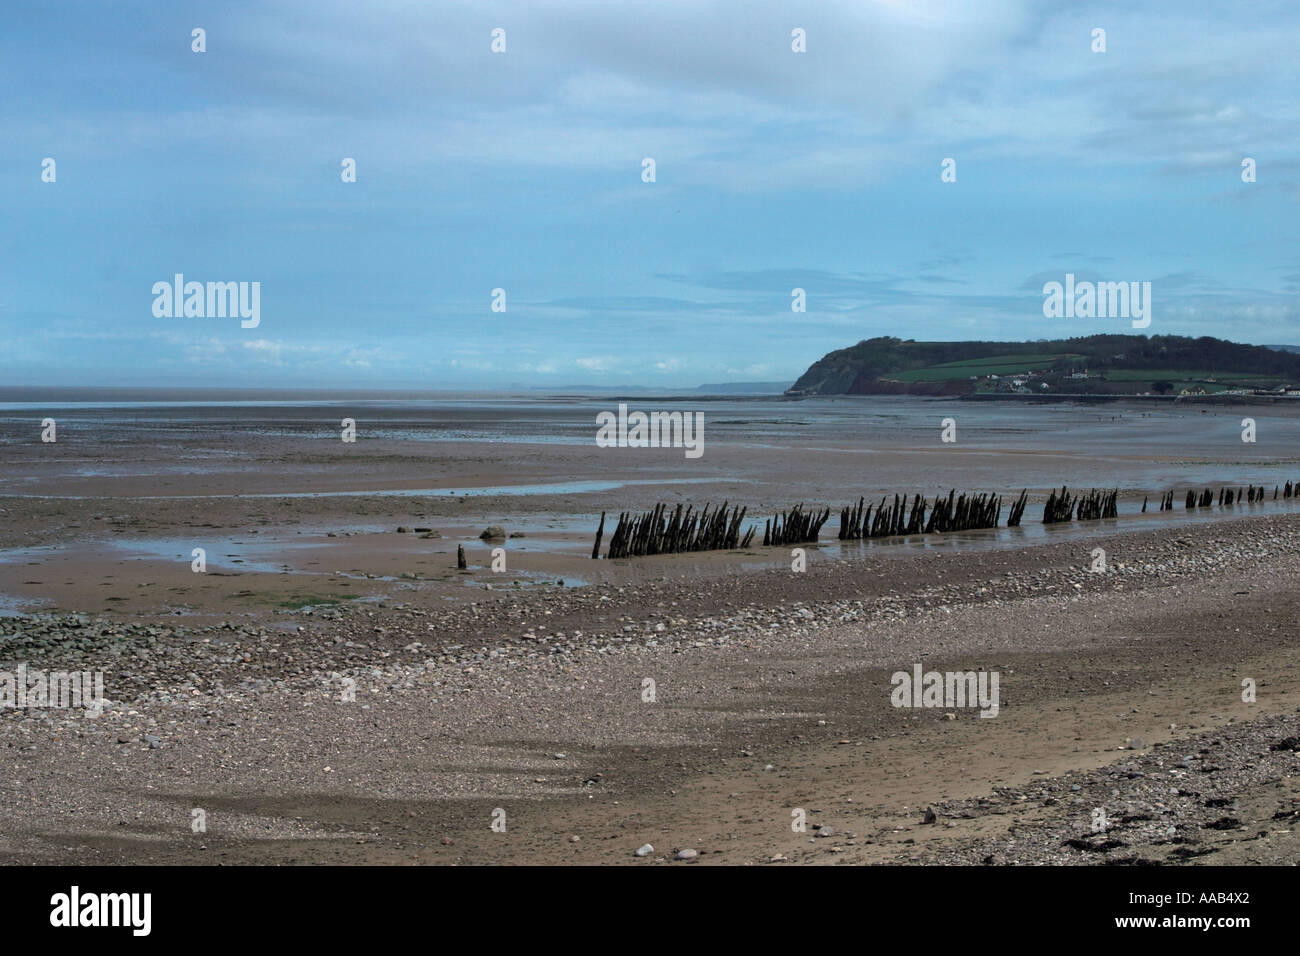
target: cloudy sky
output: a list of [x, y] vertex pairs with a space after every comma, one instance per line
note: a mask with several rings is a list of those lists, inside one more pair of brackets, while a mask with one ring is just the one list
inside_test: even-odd
[[[1040, 3], [1027, 0], [734, 0], [427, 2], [316, 0], [211, 4], [57, 1], [7, 3], [0, 46], [0, 385], [95, 384], [458, 388], [792, 380], [825, 352], [877, 334], [920, 339], [1027, 339], [1132, 330], [1124, 319], [1044, 319], [1042, 284], [1071, 272], [1081, 279], [1152, 282], [1153, 333], [1208, 334], [1257, 343], [1300, 343], [1300, 257], [1295, 214], [1300, 193], [1300, 5], [1281, 3]], [[188, 280], [261, 282], [261, 325], [251, 330], [226, 317], [155, 317], [152, 286], [178, 273]], [[343, 158], [356, 159], [357, 182], [341, 182]], [[791, 312], [793, 288], [806, 289], [807, 312]], [[206, 53], [191, 51], [193, 28], [206, 30]], [[1257, 182], [1242, 182], [1244, 157], [1256, 160]], [[956, 182], [941, 182], [943, 159], [956, 160]], [[506, 312], [491, 311], [493, 289], [506, 290]], [[806, 31], [806, 53], [791, 50], [793, 29]], [[493, 29], [505, 30], [506, 52], [491, 51]], [[656, 182], [641, 181], [644, 158], [654, 158]], [[42, 182], [43, 159], [55, 159], [55, 182]], [[1093, 29], [1105, 29], [1106, 52], [1094, 53]]]

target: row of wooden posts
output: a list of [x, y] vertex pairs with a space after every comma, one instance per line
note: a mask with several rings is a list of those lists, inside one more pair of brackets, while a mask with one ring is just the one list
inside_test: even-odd
[[[1269, 499], [1268, 489], [1264, 486], [1248, 485], [1245, 489], [1224, 487], [1219, 488], [1217, 498], [1219, 507], [1230, 506], [1244, 502], [1253, 504], [1262, 502]], [[1211, 487], [1198, 492], [1194, 488], [1188, 491], [1185, 498], [1185, 508], [1189, 510], [1214, 506], [1215, 495]], [[1294, 483], [1287, 481], [1284, 486], [1275, 485], [1272, 490], [1271, 499], [1300, 497], [1300, 482]], [[1170, 491], [1162, 496], [1158, 511], [1174, 510], [1174, 492]], [[1144, 498], [1142, 512], [1147, 512], [1148, 499]]]
[[[868, 505], [862, 497], [857, 505], [841, 508], [839, 538], [845, 540], [979, 529], [998, 526], [1003, 501], [1000, 496], [989, 494], [956, 495], [953, 488], [947, 497], [937, 496], [932, 504], [921, 494], [914, 495], [909, 506], [907, 497], [895, 495], [891, 506], [886, 495], [878, 505]], [[1014, 503], [1011, 523], [1018, 523], [1026, 493], [1022, 492], [1021, 498]]]
[[787, 513], [777, 515], [765, 524], [764, 546], [779, 546], [797, 544], [817, 541], [822, 526], [829, 517], [831, 509], [827, 508], [820, 512], [804, 512], [802, 503]]
[[[707, 504], [699, 513], [679, 504], [669, 515], [666, 504], [658, 504], [652, 511], [641, 514], [622, 512], [610, 540], [607, 557], [616, 558], [697, 551], [743, 549], [750, 545], [756, 530], [753, 526], [741, 537], [740, 526], [746, 514], [747, 508], [731, 508], [726, 503], [711, 512]], [[606, 516], [603, 511], [592, 554], [593, 559], [598, 557]]]
[[[740, 532], [747, 508], [732, 508], [726, 501], [711, 512], [709, 504], [697, 512], [680, 504], [671, 510], [663, 503], [646, 513], [621, 512], [609, 542], [606, 558], [618, 558], [697, 551], [746, 549], [753, 542], [758, 526]], [[840, 510], [839, 539], [849, 540], [994, 528], [1000, 524], [1003, 497], [989, 493], [956, 494], [953, 488], [946, 497], [938, 494], [932, 503], [922, 495], [883, 497], [878, 505], [867, 505], [865, 498]], [[1058, 490], [1052, 489], [1044, 505], [1043, 524], [1117, 518], [1118, 489], [1094, 489], [1072, 495], [1067, 485]], [[764, 522], [763, 546], [785, 546], [817, 542], [821, 529], [830, 516], [830, 509], [805, 511], [803, 503]], [[1249, 485], [1246, 489], [1219, 488], [1218, 505], [1262, 502], [1269, 496], [1265, 487]], [[1211, 488], [1187, 491], [1185, 503], [1187, 509], [1213, 506], [1215, 495]], [[1029, 499], [1026, 488], [1009, 506], [1006, 527], [1018, 527]], [[1273, 488], [1271, 499], [1300, 497], [1300, 481]], [[602, 512], [591, 556], [599, 559], [607, 515]], [[1174, 490], [1161, 495], [1159, 511], [1174, 509]], [[1142, 513], [1148, 510], [1148, 498], [1143, 498]]]
[[1076, 520], [1097, 520], [1117, 517], [1117, 505], [1118, 489], [1113, 489], [1109, 491], [1093, 489], [1086, 493], [1071, 496], [1067, 487], [1063, 486], [1059, 493], [1054, 490], [1050, 493], [1044, 508], [1043, 523], [1048, 524]]

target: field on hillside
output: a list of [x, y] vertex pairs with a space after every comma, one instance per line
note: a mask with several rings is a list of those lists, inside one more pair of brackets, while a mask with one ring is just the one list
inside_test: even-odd
[[1178, 382], [1192, 381], [1204, 382], [1212, 378], [1220, 382], [1234, 382], [1285, 381], [1284, 377], [1274, 374], [1228, 372], [1217, 372], [1201, 370], [1170, 370], [1106, 369], [1103, 374], [1108, 380], [1119, 381], [1153, 381], [1164, 380]]
[[904, 382], [934, 382], [958, 379], [968, 379], [972, 376], [1007, 375], [1048, 369], [1060, 360], [1076, 360], [1084, 357], [1068, 354], [1010, 355], [995, 356], [944, 363], [892, 374], [887, 377]]

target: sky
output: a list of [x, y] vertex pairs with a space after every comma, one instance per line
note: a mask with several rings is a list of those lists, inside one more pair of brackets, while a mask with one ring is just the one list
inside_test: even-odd
[[[1125, 318], [1044, 318], [1044, 282], [1076, 280], [1151, 282], [1151, 334], [1211, 335], [1253, 343], [1300, 344], [1300, 255], [1295, 214], [1300, 191], [1300, 5], [1283, 3], [1043, 3], [1026, 0], [725, 0], [458, 2], [296, 0], [215, 3], [8, 1], [0, 46], [0, 385], [492, 388], [641, 385], [668, 388], [737, 381], [792, 381], [824, 353], [879, 334], [922, 340], [1037, 339], [1133, 330]], [[156, 315], [154, 283], [259, 282], [259, 325], [246, 329], [237, 317]], [[793, 289], [805, 289], [806, 312], [792, 311]], [[1255, 160], [1255, 182], [1242, 182], [1243, 159]], [[355, 160], [356, 182], [342, 181], [346, 158]], [[205, 30], [205, 52], [193, 51], [195, 28]], [[492, 51], [495, 29], [504, 30], [505, 52]], [[955, 181], [943, 182], [944, 159], [954, 160]]]

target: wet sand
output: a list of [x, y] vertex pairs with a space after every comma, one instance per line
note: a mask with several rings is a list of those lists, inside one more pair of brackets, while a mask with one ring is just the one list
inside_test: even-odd
[[[0, 423], [0, 664], [103, 670], [111, 708], [99, 719], [61, 711], [0, 711], [7, 799], [0, 813], [0, 858], [13, 862], [656, 862], [687, 846], [716, 862], [1294, 862], [1295, 753], [1276, 744], [1295, 734], [1300, 501], [1185, 512], [1180, 493], [1191, 484], [1275, 484], [1300, 474], [1278, 438], [1300, 430], [1287, 411], [1260, 410], [1261, 444], [1241, 443], [1238, 413], [1179, 410], [1156, 422], [1141, 413], [1058, 410], [1008, 438], [997, 419], [973, 419], [956, 446], [939, 445], [937, 422], [954, 404], [910, 402], [863, 423], [864, 441], [848, 441], [834, 426], [772, 424], [806, 414], [799, 406], [736, 403], [721, 432], [698, 463], [673, 450], [599, 450], [577, 438], [576, 411], [542, 429], [553, 441], [377, 437], [351, 446], [297, 429], [272, 435], [274, 409], [253, 425], [205, 413], [171, 424], [93, 426], [73, 414], [55, 446], [21, 440], [11, 412]], [[1033, 495], [1024, 528], [839, 543], [833, 516], [802, 573], [792, 573], [788, 548], [591, 562], [589, 547], [599, 513], [663, 502], [740, 501], [760, 513], [802, 502], [838, 507], [864, 495], [953, 487]], [[926, 668], [999, 672], [1000, 714], [891, 707], [890, 674], [923, 661]], [[1037, 523], [1046, 489], [1062, 481], [1121, 489], [1120, 519], [1047, 527]], [[1180, 488], [1175, 512], [1139, 514], [1141, 498]], [[1100, 839], [1087, 824], [1098, 803], [1118, 822]], [[1209, 773], [1185, 767], [1183, 747], [1218, 761]], [[521, 426], [510, 411], [482, 428], [496, 437]], [[525, 536], [484, 543], [477, 534], [490, 523]], [[1257, 703], [1240, 701], [1242, 678], [1259, 681]], [[192, 547], [207, 549], [207, 573], [190, 571]], [[491, 571], [491, 547], [506, 548], [508, 570]], [[1089, 572], [1096, 547], [1107, 551], [1108, 572]], [[806, 810], [808, 831], [791, 832], [791, 810]], [[456, 545], [470, 552], [470, 570], [455, 570]], [[495, 808], [506, 811], [505, 833], [489, 829]], [[206, 814], [206, 833], [190, 829], [195, 808]], [[1173, 780], [1196, 771], [1213, 787]], [[655, 680], [657, 700], [643, 700], [644, 679]], [[908, 429], [935, 418], [933, 434]]]
[[[910, 399], [683, 402], [706, 411], [706, 452], [687, 460], [680, 449], [608, 449], [594, 446], [594, 415], [610, 402], [534, 401], [143, 407], [0, 407], [0, 613], [65, 610], [135, 617], [265, 615], [268, 606], [363, 599], [459, 601], [486, 587], [569, 587], [602, 581], [630, 583], [656, 576], [715, 568], [738, 573], [779, 559], [771, 553], [689, 555], [665, 561], [590, 562], [589, 554], [599, 514], [671, 504], [741, 503], [756, 524], [795, 503], [831, 507], [833, 515], [811, 560], [836, 560], [862, 551], [1012, 547], [1092, 532], [1088, 527], [1046, 528], [1037, 520], [1050, 487], [1120, 487], [1122, 530], [1292, 509], [1291, 501], [1184, 514], [1180, 495], [1188, 486], [1273, 485], [1300, 478], [1300, 411], [1282, 407], [1256, 410], [1258, 442], [1240, 441], [1241, 410], [1191, 407], [1005, 407]], [[1032, 499], [1021, 530], [842, 544], [835, 540], [839, 507], [896, 493], [945, 493], [952, 488], [1013, 496], [1028, 486]], [[1177, 515], [1141, 514], [1141, 502], [1180, 488]], [[57, 443], [40, 443], [38, 424], [47, 413], [60, 423]], [[336, 423], [349, 415], [358, 421], [357, 443], [341, 442]], [[485, 543], [478, 534], [493, 523], [520, 537]], [[507, 572], [490, 572], [492, 547], [505, 547]], [[190, 573], [193, 548], [205, 549], [208, 574]], [[941, 442], [940, 422], [957, 421], [957, 442]], [[471, 574], [455, 572], [457, 545], [469, 553]]]

